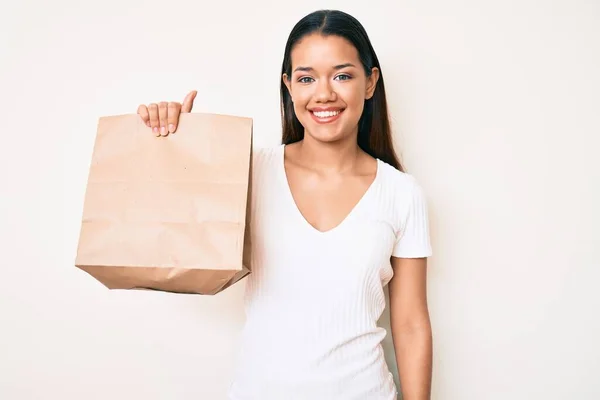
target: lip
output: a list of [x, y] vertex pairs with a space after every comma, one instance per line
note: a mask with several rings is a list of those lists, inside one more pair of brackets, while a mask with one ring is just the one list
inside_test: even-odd
[[[345, 109], [328, 107], [329, 108], [316, 108], [309, 110], [309, 112], [311, 116], [314, 121], [320, 124], [326, 124], [331, 123], [335, 121], [340, 118], [344, 111], [344, 110]], [[322, 112], [324, 111], [340, 111], [337, 115], [330, 117], [324, 118], [320, 118], [315, 115], [314, 116], [314, 112]]]
[[313, 112], [328, 111], [338, 111], [343, 110], [343, 107], [316, 107], [309, 109], [309, 110]]

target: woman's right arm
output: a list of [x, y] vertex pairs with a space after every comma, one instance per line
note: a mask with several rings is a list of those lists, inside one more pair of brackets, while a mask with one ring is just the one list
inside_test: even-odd
[[193, 103], [198, 91], [191, 91], [185, 98], [183, 103], [173, 102], [166, 102], [152, 103], [146, 106], [142, 104], [138, 108], [137, 112], [147, 126], [151, 127], [156, 136], [167, 136], [168, 134], [176, 132], [180, 114], [192, 112]]

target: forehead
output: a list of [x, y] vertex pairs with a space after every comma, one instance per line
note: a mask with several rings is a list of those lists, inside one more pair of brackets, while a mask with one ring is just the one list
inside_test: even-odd
[[311, 67], [315, 68], [324, 67], [329, 68], [333, 66], [349, 62], [359, 66], [360, 62], [358, 52], [354, 46], [347, 40], [341, 37], [332, 35], [326, 36], [319, 34], [311, 34], [301, 39], [294, 47], [291, 53], [292, 70], [298, 66]]

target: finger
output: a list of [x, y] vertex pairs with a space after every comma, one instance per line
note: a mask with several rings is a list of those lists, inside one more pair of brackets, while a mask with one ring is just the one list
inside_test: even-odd
[[179, 115], [181, 111], [182, 105], [176, 102], [170, 102], [168, 105], [168, 133], [175, 133], [178, 125], [179, 119]]
[[193, 105], [194, 100], [198, 92], [194, 90], [189, 93], [185, 98], [183, 102], [182, 108], [182, 112], [187, 113], [191, 112]]
[[168, 108], [168, 103], [166, 102], [161, 102], [158, 106], [159, 119], [160, 125], [160, 132], [161, 136], [167, 136], [168, 134], [167, 128]]
[[150, 119], [148, 109], [145, 105], [140, 105], [138, 108], [137, 113], [141, 118], [144, 123], [149, 127], [150, 127]]
[[159, 120], [158, 105], [154, 103], [153, 103], [148, 106], [148, 108], [150, 121], [150, 125], [152, 129], [152, 130], [156, 136], [160, 136], [159, 129]]

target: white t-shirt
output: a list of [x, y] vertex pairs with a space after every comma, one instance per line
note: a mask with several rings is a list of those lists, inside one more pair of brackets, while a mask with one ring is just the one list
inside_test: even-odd
[[247, 320], [241, 336], [241, 348], [234, 378], [229, 391], [230, 400], [396, 400], [397, 394], [393, 378], [386, 364], [381, 343], [387, 332], [376, 324], [385, 307], [384, 287], [393, 275], [389, 257], [426, 257], [431, 255], [426, 204], [421, 188], [413, 178], [378, 159], [375, 180], [352, 211], [337, 227], [322, 233], [308, 223], [298, 209], [290, 191], [284, 167], [284, 144], [276, 147], [257, 151], [253, 158], [252, 202], [251, 206], [252, 272], [247, 279], [245, 299]]

